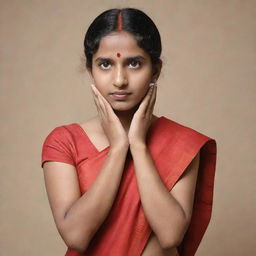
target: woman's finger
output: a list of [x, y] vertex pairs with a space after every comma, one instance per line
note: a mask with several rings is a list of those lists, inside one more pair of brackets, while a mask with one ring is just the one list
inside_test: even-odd
[[111, 105], [110, 104], [101, 94], [98, 90], [97, 88], [95, 89], [98, 93], [100, 98], [101, 98], [104, 105], [105, 109], [106, 112], [105, 112], [109, 119], [109, 115], [113, 116], [111, 117], [115, 119], [117, 118], [116, 115], [113, 110]]
[[99, 107], [98, 104], [97, 97], [98, 97], [92, 85], [91, 86], [91, 90], [93, 98], [94, 101], [97, 108], [97, 111]]
[[93, 94], [93, 98], [96, 106], [97, 107], [97, 111], [99, 114], [101, 119], [102, 119], [104, 114], [103, 113], [103, 112], [100, 101], [99, 96], [99, 95], [95, 89], [94, 89], [92, 85], [91, 86]]
[[97, 96], [98, 94], [98, 98], [99, 104], [104, 115], [105, 116], [103, 117], [108, 119], [108, 113], [109, 115], [107, 108], [107, 106], [108, 102], [106, 100], [95, 86], [94, 87], [94, 91], [95, 89]]
[[148, 91], [140, 105], [138, 110], [136, 110], [140, 113], [143, 113], [145, 116], [147, 112], [147, 108], [151, 97], [152, 96], [153, 88], [151, 85], [149, 89], [148, 90]]
[[105, 98], [104, 98], [96, 87], [92, 85], [97, 96], [99, 108], [100, 108], [101, 118], [104, 123], [108, 123], [110, 120], [110, 115], [112, 115], [112, 118], [116, 116], [115, 115], [114, 112], [112, 108]]
[[102, 97], [104, 96], [97, 90], [97, 87], [96, 89], [98, 92], [99, 96], [102, 101], [103, 105], [104, 103], [104, 108], [106, 111], [106, 108], [111, 108], [112, 109], [109, 103], [105, 98], [106, 97]]
[[151, 117], [153, 112], [154, 107], [156, 99], [157, 90], [157, 86], [155, 85], [154, 84], [153, 89], [149, 102], [146, 112], [146, 116], [149, 117]]

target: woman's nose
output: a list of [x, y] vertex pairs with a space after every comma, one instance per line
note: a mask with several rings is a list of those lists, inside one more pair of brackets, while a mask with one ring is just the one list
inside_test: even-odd
[[114, 85], [118, 87], [123, 87], [121, 86], [127, 85], [128, 82], [125, 70], [121, 67], [117, 67], [116, 71], [114, 75]]

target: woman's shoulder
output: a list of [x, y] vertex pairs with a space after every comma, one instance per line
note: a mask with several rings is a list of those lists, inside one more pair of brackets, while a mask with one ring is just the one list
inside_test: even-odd
[[85, 130], [92, 131], [98, 131], [99, 129], [99, 125], [97, 116], [96, 116], [94, 117], [93, 117], [81, 123], [76, 123], [79, 125]]
[[72, 122], [66, 123], [56, 126], [50, 130], [49, 135], [50, 135], [67, 136], [69, 133], [70, 135], [73, 134], [78, 129], [90, 130], [94, 130], [94, 131], [98, 129], [97, 122], [97, 117], [93, 117], [83, 122]]
[[196, 152], [203, 147], [202, 151], [207, 152], [211, 154], [216, 154], [217, 150], [217, 142], [215, 138], [207, 134], [207, 132], [203, 132], [200, 130], [194, 128], [193, 125], [186, 125], [184, 122], [171, 119], [167, 117], [163, 117], [163, 124], [162, 126], [164, 130], [160, 132], [165, 135], [163, 137], [166, 144], [170, 145], [174, 142], [175, 150], [180, 149], [187, 154], [187, 152]]
[[187, 124], [183, 121], [179, 121], [175, 119], [172, 119], [168, 117], [164, 116], [162, 116], [166, 129], [179, 134], [183, 136], [196, 136], [201, 137], [210, 138], [206, 133], [208, 132], [204, 132], [196, 128], [192, 125]]
[[51, 143], [67, 142], [72, 140], [72, 132], [74, 123], [70, 123], [68, 124], [64, 124], [56, 126], [50, 129], [47, 134], [44, 141], [44, 144]]

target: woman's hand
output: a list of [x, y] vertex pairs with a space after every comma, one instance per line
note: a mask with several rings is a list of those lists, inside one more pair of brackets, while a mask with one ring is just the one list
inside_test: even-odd
[[111, 106], [94, 85], [91, 85], [92, 90], [93, 94], [93, 98], [97, 108], [101, 122], [101, 124], [109, 141], [110, 147], [121, 147], [125, 146], [129, 147], [129, 143], [127, 135], [124, 128], [119, 119], [114, 112]]
[[146, 137], [149, 126], [150, 127], [152, 119], [152, 115], [154, 106], [156, 99], [157, 86], [155, 85], [154, 85], [149, 88], [147, 93], [141, 103], [138, 109], [135, 113], [131, 122], [128, 134], [128, 136], [130, 147], [134, 146], [143, 145], [143, 147], [146, 143]]

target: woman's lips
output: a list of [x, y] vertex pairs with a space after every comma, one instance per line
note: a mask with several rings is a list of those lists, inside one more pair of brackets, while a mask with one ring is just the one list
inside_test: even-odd
[[115, 99], [124, 99], [128, 97], [131, 93], [126, 93], [122, 94], [118, 93], [119, 94], [112, 93], [111, 96]]

